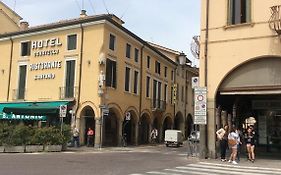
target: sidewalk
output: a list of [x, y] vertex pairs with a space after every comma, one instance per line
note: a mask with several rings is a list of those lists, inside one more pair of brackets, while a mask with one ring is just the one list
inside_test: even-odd
[[129, 152], [127, 151], [132, 151], [140, 149], [144, 149], [157, 148], [163, 147], [163, 144], [148, 144], [146, 145], [131, 146], [121, 147], [107, 147], [105, 146], [101, 148], [95, 147], [79, 146], [81, 147], [67, 147], [66, 153], [67, 152], [96, 152], [117, 151], [124, 151]]

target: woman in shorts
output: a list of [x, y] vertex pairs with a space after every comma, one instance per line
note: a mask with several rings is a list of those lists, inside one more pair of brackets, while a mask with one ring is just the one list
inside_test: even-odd
[[254, 164], [255, 158], [255, 152], [254, 154], [255, 148], [255, 134], [253, 130], [253, 127], [249, 127], [248, 126], [247, 131], [245, 135], [245, 142], [248, 154], [248, 160], [253, 162]]

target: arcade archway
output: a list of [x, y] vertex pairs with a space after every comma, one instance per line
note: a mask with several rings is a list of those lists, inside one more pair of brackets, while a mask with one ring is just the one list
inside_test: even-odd
[[139, 144], [145, 144], [149, 143], [150, 131], [150, 118], [148, 114], [144, 113], [141, 117], [139, 123]]
[[86, 144], [87, 142], [87, 132], [88, 128], [92, 128], [95, 132], [95, 114], [93, 110], [90, 106], [87, 106], [83, 108], [81, 112], [81, 117], [80, 126], [81, 138], [82, 136], [81, 141], [81, 143]]

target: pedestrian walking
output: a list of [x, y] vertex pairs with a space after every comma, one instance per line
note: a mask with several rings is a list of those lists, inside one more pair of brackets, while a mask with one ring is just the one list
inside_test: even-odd
[[221, 161], [226, 161], [226, 151], [228, 147], [228, 125], [226, 125], [222, 128], [221, 128], [217, 131], [216, 132], [217, 137], [220, 142], [221, 156]]
[[74, 127], [73, 132], [73, 146], [75, 147], [79, 147], [80, 146], [79, 137], [79, 129], [76, 127]]
[[240, 159], [240, 156], [242, 148], [242, 144], [244, 144], [242, 142], [243, 138], [243, 134], [241, 130], [238, 128], [237, 127], [237, 132], [239, 136], [240, 140], [239, 144], [237, 146], [237, 159], [239, 163]]
[[254, 130], [252, 126], [249, 126], [247, 129], [247, 131], [245, 135], [245, 139], [246, 147], [248, 155], [248, 160], [254, 163], [255, 159], [255, 145], [256, 141], [255, 134]]
[[228, 139], [229, 149], [231, 149], [231, 154], [228, 162], [230, 163], [232, 162], [234, 164], [239, 164], [236, 161], [237, 152], [238, 144], [240, 144], [240, 139], [239, 135], [235, 126], [233, 126], [229, 134], [228, 135]]
[[152, 130], [150, 135], [151, 139], [152, 144], [153, 143], [156, 143], [157, 141], [158, 132], [156, 128], [152, 128], [154, 129]]
[[92, 147], [93, 145], [94, 131], [91, 127], [89, 127], [87, 133], [87, 147]]

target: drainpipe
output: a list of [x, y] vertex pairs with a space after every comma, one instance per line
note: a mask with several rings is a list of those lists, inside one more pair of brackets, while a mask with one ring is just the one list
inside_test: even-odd
[[79, 108], [80, 100], [81, 96], [81, 92], [82, 76], [83, 61], [83, 57], [84, 41], [84, 30], [82, 22], [80, 25], [81, 33], [81, 37], [80, 52], [80, 56], [79, 71], [79, 78], [78, 89], [78, 93], [76, 105], [75, 114], [75, 124], [76, 126], [77, 112]]
[[13, 52], [14, 42], [12, 38], [13, 37], [10, 37], [11, 45], [10, 56], [9, 69], [8, 82], [7, 97], [6, 101], [8, 102], [9, 100], [10, 89], [11, 77], [12, 62], [13, 54]]
[[[143, 44], [141, 48], [140, 63], [140, 91], [139, 98], [140, 96], [139, 101], [139, 119], [141, 119], [142, 102], [142, 99], [143, 95], [142, 97], [143, 91], [142, 93], [143, 87], [142, 88], [143, 84], [143, 80], [142, 82], [143, 75], [143, 71], [144, 73], [143, 68], [143, 51], [145, 46]], [[137, 145], [138, 143], [139, 138], [137, 138]], [[139, 133], [138, 132], [138, 137], [139, 137]]]
[[[206, 0], [206, 25], [205, 40], [204, 57], [204, 75], [205, 77], [204, 82], [204, 86], [207, 87], [208, 85], [208, 80], [207, 76], [208, 68], [208, 59], [207, 61], [208, 55], [208, 46], [209, 28], [209, 0]], [[201, 154], [200, 157], [203, 158], [207, 158], [208, 154], [208, 117], [206, 117], [207, 123], [207, 125], [201, 125], [200, 128], [200, 135], [201, 133], [202, 137], [200, 137], [201, 148], [200, 150]], [[208, 116], [208, 112], [207, 110], [207, 114]], [[208, 110], [208, 107], [207, 108]]]

